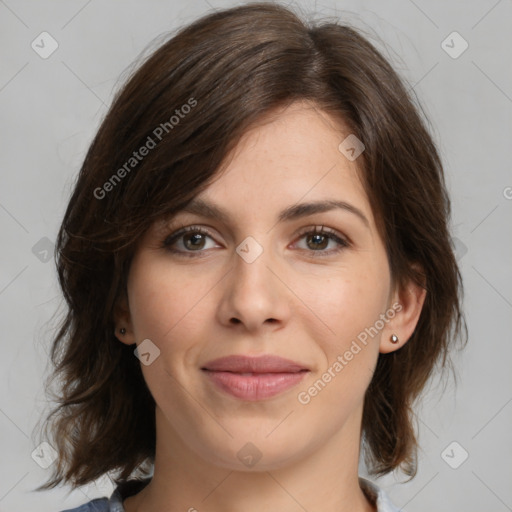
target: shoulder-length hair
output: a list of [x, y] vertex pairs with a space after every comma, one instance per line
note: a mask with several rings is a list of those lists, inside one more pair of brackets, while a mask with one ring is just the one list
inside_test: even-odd
[[465, 323], [461, 308], [462, 282], [449, 233], [450, 204], [439, 154], [409, 90], [378, 50], [356, 30], [333, 21], [319, 24], [304, 21], [287, 8], [270, 3], [253, 3], [205, 15], [180, 31], [148, 57], [117, 94], [86, 155], [58, 235], [56, 253], [59, 280], [67, 305], [67, 313], [52, 344], [53, 379], [59, 379], [58, 406], [48, 414], [45, 427], [59, 455], [51, 480], [41, 488], [51, 488], [63, 481], [79, 486], [116, 471], [119, 481], [150, 474], [155, 454], [155, 402], [146, 385], [134, 350], [114, 337], [114, 314], [118, 300], [126, 293], [127, 273], [138, 242], [155, 220], [177, 212], [209, 184], [244, 133], [272, 109], [305, 99], [341, 121], [364, 145], [365, 151], [356, 161], [386, 250], [394, 283], [401, 284], [410, 279], [425, 286], [427, 293], [418, 324], [408, 343], [395, 352], [379, 355], [374, 375], [365, 396], [362, 429], [365, 460], [370, 474], [381, 475], [398, 468], [413, 476], [416, 472], [417, 445], [412, 407], [436, 366], [450, 366], [449, 350]]

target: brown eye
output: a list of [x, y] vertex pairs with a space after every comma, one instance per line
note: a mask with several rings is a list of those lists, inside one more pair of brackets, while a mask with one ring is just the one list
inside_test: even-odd
[[[337, 253], [351, 245], [344, 237], [333, 230], [323, 227], [316, 227], [303, 232], [300, 236], [298, 244], [298, 248], [308, 252], [312, 255], [317, 256], [328, 256]], [[301, 243], [303, 239], [305, 243]]]
[[165, 238], [161, 244], [162, 248], [179, 255], [190, 256], [194, 256], [194, 253], [201, 254], [208, 249], [217, 247], [211, 234], [203, 228], [196, 226], [190, 226], [179, 229]]
[[314, 234], [312, 235], [308, 235], [307, 238], [307, 242], [306, 242], [309, 248], [315, 250], [321, 249], [325, 249], [328, 245], [329, 241], [329, 237], [326, 236], [321, 234]]
[[205, 235], [201, 233], [193, 233], [189, 234], [183, 235], [183, 242], [184, 246], [188, 249], [194, 250], [199, 249], [203, 249], [205, 244]]

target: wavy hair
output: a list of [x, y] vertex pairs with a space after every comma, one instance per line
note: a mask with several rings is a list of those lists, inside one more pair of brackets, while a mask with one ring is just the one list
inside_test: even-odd
[[107, 474], [116, 473], [117, 482], [150, 474], [155, 454], [155, 403], [143, 378], [139, 362], [130, 347], [118, 341], [114, 334], [114, 315], [118, 301], [126, 292], [127, 273], [139, 240], [152, 223], [166, 215], [175, 214], [210, 183], [245, 132], [271, 110], [305, 99], [336, 118], [363, 142], [366, 149], [356, 162], [387, 252], [393, 283], [402, 284], [410, 278], [427, 288], [426, 298], [416, 329], [407, 343], [395, 352], [379, 355], [377, 365], [364, 399], [362, 438], [368, 472], [378, 476], [399, 468], [412, 477], [416, 473], [418, 448], [415, 434], [413, 406], [436, 367], [451, 366], [449, 351], [465, 325], [461, 307], [462, 283], [449, 232], [450, 203], [440, 157], [411, 91], [383, 56], [360, 31], [335, 21], [307, 22], [289, 9], [272, 3], [251, 3], [209, 14], [181, 29], [144, 59], [116, 95], [86, 155], [59, 231], [56, 246], [56, 263], [67, 310], [50, 349], [53, 372], [46, 386], [58, 380], [57, 403], [45, 420], [46, 437], [59, 452], [51, 480], [38, 489], [49, 489], [64, 481], [78, 487]]

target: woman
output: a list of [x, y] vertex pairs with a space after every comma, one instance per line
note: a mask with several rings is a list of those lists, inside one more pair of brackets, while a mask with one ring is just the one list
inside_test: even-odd
[[404, 85], [386, 60], [355, 30], [339, 24], [308, 25], [286, 8], [266, 3], [255, 3], [210, 14], [183, 29], [148, 58], [120, 91], [88, 151], [58, 237], [58, 272], [69, 311], [52, 347], [55, 377], [61, 379], [60, 404], [49, 417], [48, 432], [59, 455], [48, 489], [64, 481], [78, 487], [109, 473], [118, 485], [112, 497], [96, 499], [76, 509], [135, 512], [256, 510], [397, 511], [381, 488], [357, 474], [361, 447], [369, 473], [378, 476], [399, 469], [414, 477], [417, 445], [412, 422], [412, 407], [437, 363], [446, 365], [449, 350], [463, 326], [460, 302], [462, 286], [448, 231], [450, 205], [438, 152]]

